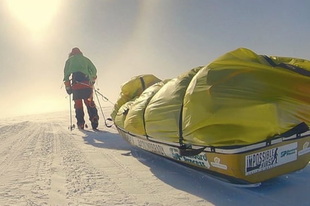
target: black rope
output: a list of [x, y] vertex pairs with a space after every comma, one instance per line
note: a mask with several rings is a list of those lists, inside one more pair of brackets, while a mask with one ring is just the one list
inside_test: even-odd
[[[102, 109], [99, 99], [98, 94], [101, 94], [99, 95], [104, 96], [100, 93], [94, 88], [95, 93], [97, 100], [98, 103], [102, 114], [104, 120], [105, 126], [109, 128], [113, 126], [113, 124], [108, 125], [107, 122], [108, 121], [112, 121], [112, 122], [114, 121], [110, 118], [105, 118], [105, 116]], [[106, 99], [108, 100], [107, 97]]]

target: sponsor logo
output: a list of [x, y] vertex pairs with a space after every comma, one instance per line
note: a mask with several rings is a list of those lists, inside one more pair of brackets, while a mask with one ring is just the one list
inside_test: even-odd
[[210, 163], [209, 163], [205, 153], [202, 153], [198, 155], [192, 156], [182, 156], [179, 154], [179, 150], [174, 148], [170, 148], [170, 152], [172, 153], [172, 158], [178, 161], [186, 162], [187, 163], [196, 165], [200, 167], [203, 167], [210, 168]]
[[245, 175], [249, 175], [266, 170], [285, 164], [296, 160], [297, 158], [297, 142], [279, 147], [274, 148], [256, 153], [251, 154], [246, 156], [245, 159]]
[[129, 134], [125, 134], [124, 137], [130, 144], [137, 146], [142, 149], [164, 156], [169, 157], [178, 161], [184, 162], [190, 164], [196, 165], [200, 167], [203, 167], [210, 168], [210, 164], [208, 161], [205, 153], [202, 153], [198, 155], [192, 156], [181, 156], [178, 149], [176, 148], [164, 146], [151, 142], [137, 138], [133, 137]]
[[221, 161], [220, 158], [216, 157], [214, 158], [214, 162], [211, 162], [211, 165], [214, 167], [219, 168], [225, 170], [227, 170], [227, 165], [221, 164], [220, 161]]
[[166, 156], [166, 154], [163, 147], [161, 145], [155, 144], [154, 143], [142, 140], [139, 140], [138, 138], [136, 145], [141, 148], [163, 156]]
[[139, 147], [143, 149], [151, 152], [156, 153], [163, 156], [166, 156], [166, 154], [163, 147], [162, 146], [145, 140], [140, 140], [142, 139], [135, 138], [128, 134], [125, 134], [124, 137], [124, 139], [130, 143], [132, 145], [138, 146]]
[[310, 152], [309, 142], [305, 142], [303, 145], [303, 149], [298, 152], [299, 157], [300, 156], [306, 154]]

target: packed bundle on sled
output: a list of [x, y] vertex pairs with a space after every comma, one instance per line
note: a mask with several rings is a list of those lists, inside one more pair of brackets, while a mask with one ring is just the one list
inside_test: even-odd
[[[121, 96], [112, 113], [112, 117], [119, 132], [128, 142], [141, 148], [152, 152], [205, 170], [233, 181], [256, 183], [287, 173], [301, 169], [308, 164], [310, 157], [310, 135], [309, 131], [310, 119], [310, 61], [294, 58], [258, 55], [244, 47], [225, 54], [206, 66], [197, 67], [175, 78], [166, 80], [160, 80], [153, 75], [150, 81], [150, 75], [143, 75], [134, 78], [122, 86], [130, 90], [130, 98], [125, 95]], [[127, 87], [135, 82], [139, 82], [135, 86]]]

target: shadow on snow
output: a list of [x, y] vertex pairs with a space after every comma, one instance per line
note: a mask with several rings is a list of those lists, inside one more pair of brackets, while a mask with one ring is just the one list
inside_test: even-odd
[[86, 143], [95, 147], [118, 150], [129, 151], [122, 155], [130, 155], [138, 160], [143, 164], [150, 168], [150, 170], [157, 178], [173, 187], [204, 199], [215, 205], [229, 206], [246, 205], [251, 204], [251, 206], [260, 205], [297, 205], [310, 205], [310, 198], [308, 194], [308, 190], [310, 183], [310, 168], [309, 166], [300, 171], [285, 175], [263, 182], [260, 187], [252, 188], [244, 188], [232, 186], [211, 177], [207, 174], [193, 169], [177, 163], [173, 161], [151, 153], [130, 145], [118, 134], [106, 131], [98, 132], [86, 132], [87, 136], [84, 139]]

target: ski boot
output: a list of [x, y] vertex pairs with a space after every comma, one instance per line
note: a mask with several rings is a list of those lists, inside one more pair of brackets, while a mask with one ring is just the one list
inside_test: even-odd
[[98, 124], [98, 119], [100, 118], [96, 117], [93, 117], [91, 121], [91, 125], [93, 130], [97, 130]]
[[83, 130], [84, 130], [84, 124], [78, 124], [78, 129]]

